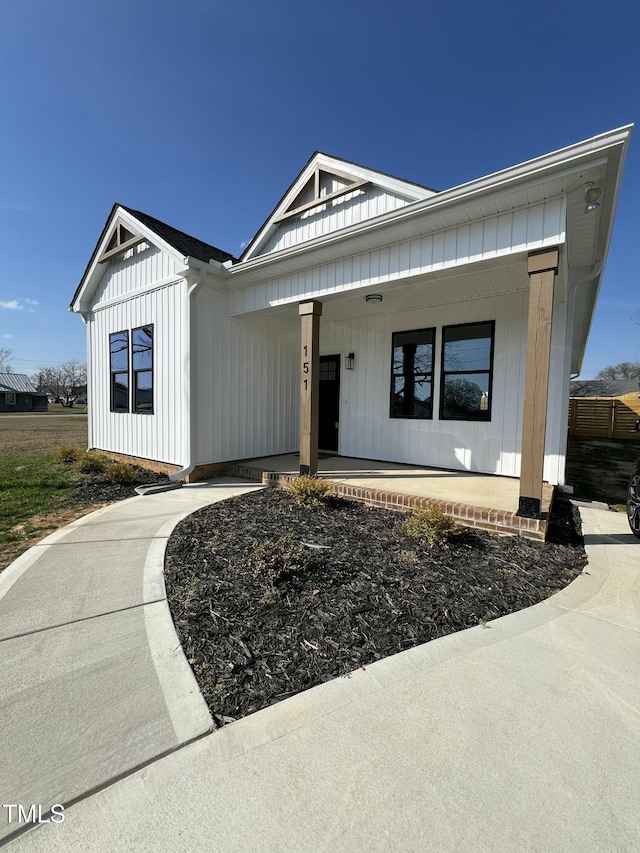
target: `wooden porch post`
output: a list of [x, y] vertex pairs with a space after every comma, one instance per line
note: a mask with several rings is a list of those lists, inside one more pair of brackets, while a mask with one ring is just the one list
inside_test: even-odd
[[519, 507], [517, 515], [532, 518], [539, 518], [541, 514], [543, 475], [551, 345], [551, 332], [555, 275], [557, 274], [559, 254], [557, 247], [529, 254], [528, 261], [528, 272], [530, 281], [526, 367], [525, 377]]
[[319, 343], [320, 317], [322, 313], [322, 303], [316, 300], [299, 304], [299, 314], [301, 318], [301, 364], [300, 409], [300, 444], [299, 448], [300, 466], [299, 470], [301, 475], [317, 475], [318, 459], [319, 368]]

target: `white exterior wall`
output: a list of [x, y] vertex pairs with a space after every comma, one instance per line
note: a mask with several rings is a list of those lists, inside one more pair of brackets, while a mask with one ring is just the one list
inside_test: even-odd
[[[346, 227], [403, 207], [410, 202], [404, 198], [375, 186], [369, 186], [329, 201], [320, 210], [316, 207], [304, 212], [298, 216], [285, 220], [279, 224], [276, 230], [255, 254], [264, 255], [274, 251], [298, 245], [311, 239], [329, 234]], [[331, 192], [341, 188], [337, 180]]]
[[[522, 423], [528, 315], [528, 290], [408, 311], [381, 313], [373, 317], [321, 324], [321, 355], [340, 354], [342, 365], [348, 352], [356, 353], [356, 368], [352, 371], [341, 370], [339, 450], [341, 455], [510, 476], [520, 476]], [[492, 414], [490, 422], [439, 420], [442, 326], [495, 320]], [[436, 327], [436, 342], [434, 347], [433, 420], [390, 418], [391, 352], [393, 332]], [[544, 479], [553, 484], [563, 483], [566, 453], [568, 358], [566, 343], [567, 318], [566, 302], [557, 306], [552, 329], [551, 382], [549, 393]]]
[[110, 261], [92, 303], [94, 308], [129, 295], [150, 283], [158, 282], [173, 275], [175, 268], [175, 262], [171, 256], [158, 248], [147, 243], [142, 243], [125, 252], [124, 256]]
[[[183, 423], [187, 376], [183, 361], [185, 349], [184, 330], [186, 303], [186, 283], [182, 279], [177, 282], [110, 305], [102, 309], [98, 307], [89, 315], [88, 334], [91, 357], [88, 380], [91, 421], [89, 441], [91, 447], [180, 465], [184, 463], [187, 454], [186, 435]], [[115, 413], [110, 411], [110, 379], [109, 334], [138, 327], [147, 324], [154, 324], [154, 414]], [[110, 282], [106, 282], [105, 293]]]
[[[321, 353], [326, 354], [356, 352], [355, 370], [341, 372], [339, 451], [341, 455], [513, 476], [519, 476], [522, 423], [522, 398], [524, 382], [528, 292], [524, 291], [422, 309], [377, 315], [370, 318], [321, 324]], [[443, 325], [484, 321], [495, 320], [495, 334], [492, 413], [491, 422], [439, 421], [441, 341]], [[389, 418], [392, 332], [436, 326], [433, 391], [434, 405], [434, 420]]]
[[317, 265], [302, 271], [243, 287], [240, 282], [233, 282], [229, 298], [229, 313], [234, 315], [298, 301], [382, 284], [409, 277], [423, 275], [472, 263], [562, 244], [565, 239], [565, 207], [563, 199], [556, 199], [421, 237], [405, 240], [351, 257]]
[[248, 457], [292, 452], [298, 449], [299, 400], [298, 371], [299, 328], [294, 324], [266, 317], [231, 320], [226, 315], [226, 294], [206, 286], [195, 293], [193, 306], [195, 339], [192, 359], [195, 375], [193, 410], [196, 418], [196, 443], [195, 460], [197, 464], [237, 460]]

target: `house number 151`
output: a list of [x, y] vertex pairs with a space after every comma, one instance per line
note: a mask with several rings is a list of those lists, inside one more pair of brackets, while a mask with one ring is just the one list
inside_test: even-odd
[[[309, 373], [309, 361], [304, 361], [302, 366], [304, 375]], [[304, 357], [306, 358], [308, 354], [308, 348], [306, 345], [303, 347], [304, 351]], [[308, 386], [308, 381], [305, 377], [304, 382], [304, 389], [307, 390]]]

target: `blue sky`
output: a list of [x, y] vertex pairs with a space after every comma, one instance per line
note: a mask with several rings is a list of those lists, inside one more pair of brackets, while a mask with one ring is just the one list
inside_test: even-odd
[[[220, 3], [203, 0], [115, 0], [100, 4], [86, 0], [24, 0], [4, 6], [0, 34], [1, 181], [0, 186], [0, 347], [12, 348], [14, 371], [27, 372], [74, 358], [85, 361], [84, 326], [66, 310], [114, 201], [136, 208], [238, 255], [315, 149], [439, 189], [446, 189], [638, 119], [640, 3], [634, 2], [477, 2], [473, 0], [380, 3], [348, 0], [322, 2]], [[635, 137], [630, 145], [607, 268], [582, 374], [587, 379], [609, 363], [640, 360], [640, 327], [631, 320], [640, 303], [640, 288], [635, 253], [640, 233], [640, 141]]]

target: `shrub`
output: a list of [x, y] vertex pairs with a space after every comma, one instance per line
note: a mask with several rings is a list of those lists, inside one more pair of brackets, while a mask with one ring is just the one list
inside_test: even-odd
[[447, 542], [454, 536], [461, 532], [460, 527], [447, 515], [433, 503], [427, 503], [412, 512], [401, 525], [402, 532], [411, 537], [430, 547]]
[[132, 485], [137, 482], [137, 474], [131, 466], [125, 463], [115, 463], [108, 468], [108, 476], [111, 481], [116, 484], [128, 485]]
[[286, 489], [294, 498], [298, 505], [307, 506], [319, 506], [328, 501], [331, 487], [329, 483], [325, 480], [314, 476], [303, 475], [296, 478], [287, 485]]
[[309, 555], [304, 545], [297, 543], [289, 536], [284, 536], [277, 539], [253, 543], [248, 558], [248, 564], [256, 578], [261, 577], [265, 578], [271, 586], [291, 579], [303, 573], [309, 564]]
[[82, 455], [86, 453], [80, 446], [71, 444], [62, 444], [55, 448], [53, 454], [53, 458], [55, 462], [68, 464], [75, 463]]
[[110, 464], [106, 457], [96, 453], [86, 452], [79, 456], [75, 463], [75, 467], [82, 473], [102, 473], [106, 471]]

